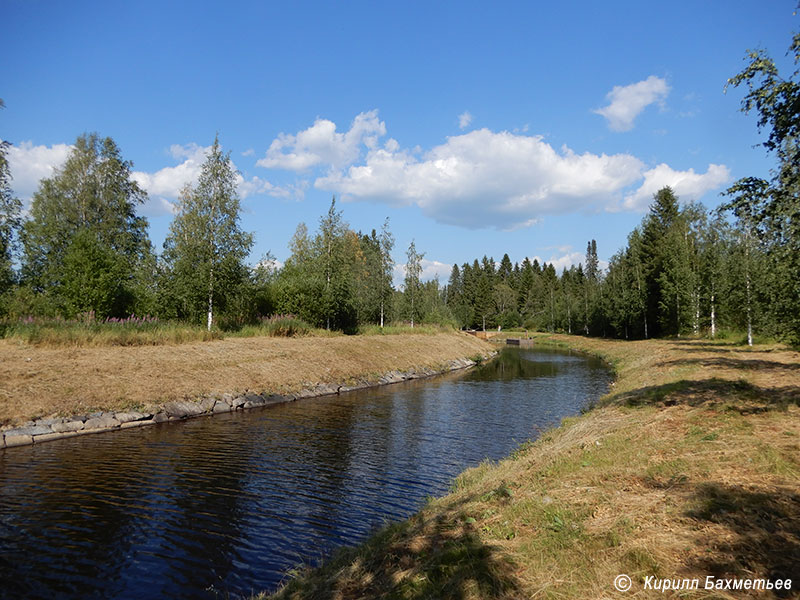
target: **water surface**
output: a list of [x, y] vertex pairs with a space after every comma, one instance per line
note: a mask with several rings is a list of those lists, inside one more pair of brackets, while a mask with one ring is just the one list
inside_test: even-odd
[[0, 451], [0, 598], [229, 598], [276, 587], [289, 567], [317, 562], [338, 546], [353, 545], [384, 522], [402, 519], [419, 508], [427, 496], [442, 494], [460, 471], [487, 458], [498, 459], [606, 391], [609, 373], [597, 360], [560, 351], [507, 348], [496, 360], [467, 373], [200, 419]]

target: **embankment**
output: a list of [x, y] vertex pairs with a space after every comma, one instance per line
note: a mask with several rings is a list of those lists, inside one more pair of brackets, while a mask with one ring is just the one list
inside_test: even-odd
[[[343, 550], [320, 568], [304, 571], [275, 596], [279, 598], [605, 598], [609, 597], [800, 598], [800, 354], [782, 347], [742, 347], [699, 340], [606, 341], [566, 336], [536, 336], [536, 343], [568, 346], [603, 356], [614, 368], [618, 377], [611, 391], [596, 408], [579, 417], [571, 418], [497, 464], [483, 464], [460, 475], [449, 495], [432, 501], [413, 517], [384, 529], [357, 548]], [[661, 590], [673, 584], [691, 588], [664, 594]], [[752, 590], [767, 581], [772, 589]]]
[[471, 336], [458, 333], [289, 338], [253, 337], [161, 346], [45, 348], [0, 339], [0, 448], [92, 432], [137, 426], [327, 394], [426, 376], [471, 365], [473, 359], [490, 355], [492, 346]]

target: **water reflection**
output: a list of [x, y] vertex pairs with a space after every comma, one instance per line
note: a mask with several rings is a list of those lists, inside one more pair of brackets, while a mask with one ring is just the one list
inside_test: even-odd
[[198, 420], [98, 436], [87, 436], [0, 453], [0, 598], [204, 598], [225, 597], [275, 587], [289, 567], [318, 560], [338, 546], [355, 543], [384, 521], [402, 518], [415, 510], [427, 495], [443, 493], [456, 473], [486, 458], [496, 459], [606, 390], [609, 376], [597, 361], [558, 352], [506, 349], [498, 359], [466, 374]]

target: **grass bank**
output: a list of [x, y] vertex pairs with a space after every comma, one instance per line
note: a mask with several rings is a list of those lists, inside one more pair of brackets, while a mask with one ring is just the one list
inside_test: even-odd
[[0, 425], [18, 424], [35, 418], [148, 408], [173, 400], [192, 399], [216, 394], [245, 392], [287, 394], [321, 383], [344, 383], [352, 380], [376, 377], [393, 370], [405, 371], [423, 367], [436, 368], [455, 358], [473, 358], [491, 351], [489, 345], [465, 333], [443, 333], [371, 336], [312, 336], [293, 338], [255, 336], [148, 346], [80, 346], [34, 345], [15, 339], [0, 339]]
[[[234, 337], [332, 337], [345, 335], [341, 332], [315, 328], [293, 315], [276, 315], [261, 318], [255, 323], [224, 331], [215, 327], [209, 332], [205, 327], [178, 321], [162, 321], [154, 317], [139, 317], [133, 316], [123, 319], [96, 319], [91, 312], [76, 319], [44, 318], [27, 317], [20, 319], [0, 319], [0, 338], [37, 347], [86, 347], [174, 345], [194, 342], [211, 341]], [[453, 327], [427, 324], [412, 327], [406, 323], [391, 323], [382, 328], [376, 325], [361, 325], [355, 332], [359, 335], [379, 335], [436, 334], [454, 332]]]
[[[497, 464], [485, 463], [460, 475], [448, 496], [432, 500], [414, 517], [378, 532], [360, 547], [343, 550], [321, 568], [299, 571], [274, 598], [581, 598], [637, 597], [758, 598], [800, 597], [800, 354], [778, 346], [745, 347], [694, 340], [654, 340], [629, 342], [537, 335], [535, 342], [566, 346], [603, 356], [618, 374], [612, 390], [591, 412], [568, 420]], [[706, 577], [792, 579], [792, 590], [750, 592], [702, 589]], [[699, 589], [665, 594], [645, 587], [646, 577], [700, 579]], [[624, 594], [614, 589], [613, 582], [620, 573], [630, 576], [633, 587]]]

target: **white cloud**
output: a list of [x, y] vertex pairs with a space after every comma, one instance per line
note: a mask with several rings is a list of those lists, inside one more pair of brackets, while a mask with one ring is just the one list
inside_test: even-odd
[[725, 165], [709, 164], [707, 171], [703, 174], [697, 173], [691, 168], [686, 171], [677, 171], [663, 163], [643, 173], [644, 181], [640, 187], [633, 193], [626, 195], [622, 204], [622, 209], [629, 210], [642, 211], [647, 209], [657, 191], [666, 186], [670, 186], [680, 200], [697, 200], [704, 194], [721, 186], [730, 180], [730, 171]]
[[567, 252], [559, 256], [557, 255], [553, 255], [547, 260], [543, 260], [540, 256], [535, 256], [528, 259], [532, 262], [535, 258], [542, 266], [546, 263], [553, 265], [557, 273], [561, 273], [566, 269], [574, 265], [582, 264], [585, 259], [585, 254], [580, 252]]
[[256, 263], [255, 268], [263, 268], [269, 271], [278, 271], [283, 268], [285, 263], [274, 258], [266, 258], [260, 260]]
[[671, 89], [665, 80], [652, 75], [645, 80], [625, 86], [616, 86], [606, 96], [610, 102], [608, 106], [592, 111], [601, 115], [607, 119], [609, 128], [615, 131], [623, 132], [632, 129], [636, 117], [649, 105], [657, 102], [662, 104]]
[[51, 146], [41, 145], [35, 145], [29, 140], [9, 147], [7, 156], [12, 179], [11, 186], [17, 196], [27, 203], [38, 187], [40, 180], [52, 176], [55, 170], [63, 165], [74, 146], [66, 144], [56, 144]]
[[[402, 148], [392, 137], [379, 144], [387, 129], [375, 110], [357, 115], [347, 133], [338, 133], [335, 122], [319, 119], [309, 128], [294, 135], [283, 134], [273, 141], [265, 157], [256, 163], [261, 166], [311, 172], [293, 187], [260, 190], [271, 195], [302, 197], [306, 185], [313, 180], [315, 188], [340, 194], [343, 201], [370, 201], [402, 206], [416, 205], [427, 216], [441, 223], [474, 229], [489, 228], [512, 230], [533, 225], [545, 215], [584, 211], [640, 209], [640, 195], [652, 195], [649, 190], [662, 166], [647, 171], [647, 165], [631, 154], [578, 154], [565, 146], [555, 150], [541, 136], [481, 129], [446, 138], [445, 142], [425, 152], [420, 147]], [[702, 183], [688, 190], [699, 195], [719, 185], [718, 169], [728, 169], [720, 164], [704, 176], [695, 176], [692, 170], [684, 172], [672, 171], [670, 180], [699, 178]], [[666, 86], [663, 80], [652, 77], [641, 84], [655, 80]]]
[[[535, 258], [543, 266], [545, 263], [553, 265], [559, 275], [565, 270], [573, 266], [581, 265], [585, 265], [586, 253], [576, 252], [569, 252], [570, 247], [563, 247], [562, 254], [558, 255], [553, 255], [547, 260], [543, 260], [540, 256], [528, 257], [532, 263]], [[608, 261], [600, 259], [598, 265], [601, 271], [605, 271], [608, 267]]]
[[168, 198], [177, 198], [184, 187], [197, 181], [207, 154], [211, 147], [204, 147], [193, 143], [185, 145], [172, 145], [169, 150], [170, 155], [177, 160], [183, 159], [181, 163], [172, 167], [165, 167], [153, 173], [149, 173], [141, 171], [133, 171], [132, 177], [148, 194]]
[[[437, 277], [442, 285], [447, 283], [449, 279], [453, 265], [434, 260], [423, 259], [419, 262], [422, 269], [420, 275], [420, 280], [424, 282], [429, 281]], [[393, 274], [393, 281], [396, 288], [399, 288], [403, 286], [406, 273], [406, 264], [398, 263], [394, 265]]]
[[459, 120], [459, 128], [463, 130], [468, 127], [471, 123], [473, 119], [473, 115], [468, 111], [463, 112], [465, 113], [460, 114], [458, 118]]
[[378, 138], [386, 133], [385, 124], [378, 119], [378, 110], [358, 114], [346, 133], [337, 132], [335, 123], [326, 119], [317, 119], [312, 126], [294, 135], [281, 133], [271, 144], [265, 156], [256, 163], [258, 166], [302, 172], [316, 166], [329, 165], [335, 168], [342, 168], [357, 160], [360, 155], [362, 145], [372, 149], [377, 143]]
[[317, 178], [315, 188], [340, 192], [344, 199], [361, 199], [403, 205], [417, 204], [425, 214], [443, 223], [471, 228], [513, 229], [532, 225], [542, 214], [554, 214], [606, 206], [619, 198], [623, 189], [639, 179], [644, 166], [640, 160], [630, 154], [598, 155], [589, 153], [577, 154], [565, 147], [558, 152], [538, 136], [517, 135], [507, 132], [494, 133], [484, 128], [448, 139], [419, 158], [412, 152], [388, 147], [371, 149], [363, 164]]
[[[165, 167], [153, 173], [134, 171], [131, 177], [151, 196], [143, 212], [152, 215], [163, 214], [167, 211], [173, 214], [176, 212], [176, 205], [170, 201], [178, 198], [182, 189], [188, 184], [195, 185], [202, 171], [202, 167], [212, 146], [200, 146], [194, 143], [184, 145], [171, 145], [168, 152], [173, 158], [181, 161], [177, 166]], [[289, 198], [304, 190], [301, 185], [297, 190], [278, 187], [256, 176], [246, 180], [238, 171], [235, 177], [238, 191], [243, 199], [253, 195], [266, 194], [275, 197]], [[232, 168], [236, 169], [235, 163]]]

